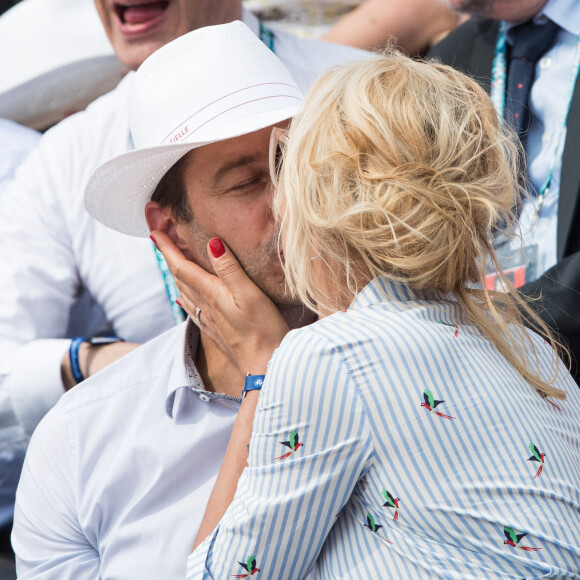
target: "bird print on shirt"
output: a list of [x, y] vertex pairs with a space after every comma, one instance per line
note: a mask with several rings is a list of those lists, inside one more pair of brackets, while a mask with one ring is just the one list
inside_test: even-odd
[[514, 529], [508, 526], [504, 526], [503, 528], [506, 539], [503, 543], [517, 549], [525, 551], [537, 551], [542, 549], [540, 548], [533, 547], [527, 546], [520, 546], [519, 544], [522, 539], [529, 534], [525, 533], [517, 534]]
[[426, 408], [429, 412], [434, 413], [439, 416], [445, 419], [456, 419], [454, 417], [447, 415], [435, 410], [439, 405], [445, 402], [444, 400], [435, 400], [432, 393], [429, 389], [426, 389], [423, 394], [424, 399], [424, 403], [421, 404], [421, 406]]
[[[378, 532], [383, 526], [377, 523], [374, 518], [370, 513], [367, 513], [366, 522], [364, 525], [366, 527], [372, 532], [378, 535]], [[390, 544], [394, 543], [385, 538], [378, 536], [381, 539]]]
[[439, 323], [446, 326], [450, 327], [455, 328], [454, 337], [455, 339], [458, 335], [458, 332], [459, 328], [457, 324], [453, 324], [447, 323], [441, 320], [439, 320]]
[[540, 451], [535, 444], [530, 442], [528, 446], [529, 450], [532, 452], [532, 456], [527, 461], [532, 461], [539, 462], [540, 464], [535, 476], [532, 478], [534, 479], [538, 477], [542, 474], [543, 469], [545, 466], [545, 454]]
[[290, 451], [280, 456], [275, 458], [275, 460], [284, 460], [297, 451], [304, 444], [299, 441], [299, 436], [297, 431], [294, 431], [289, 434], [289, 440], [279, 443], [290, 449]]
[[258, 573], [261, 571], [256, 565], [256, 558], [253, 556], [248, 556], [245, 563], [238, 561], [238, 564], [243, 567], [246, 571], [246, 573], [238, 574], [232, 574], [231, 576], [235, 578], [246, 578], [253, 575]]
[[547, 395], [542, 391], [540, 389], [536, 389], [536, 391], [540, 396], [543, 399], [559, 411], [562, 411], [562, 408], [549, 399]]
[[397, 521], [399, 517], [399, 498], [395, 498], [390, 492], [385, 489], [381, 492], [383, 496], [386, 501], [383, 505], [383, 507], [391, 507], [395, 509], [393, 521]]

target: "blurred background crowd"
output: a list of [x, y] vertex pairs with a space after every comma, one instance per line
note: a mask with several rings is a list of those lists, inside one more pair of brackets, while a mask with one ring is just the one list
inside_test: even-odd
[[[66, 116], [83, 109], [98, 96], [111, 90], [127, 71], [116, 59], [92, 3], [86, 0], [73, 3], [56, 0], [45, 2], [5, 0], [0, 4], [1, 19], [0, 54], [0, 116], [42, 132]], [[389, 44], [397, 46], [409, 55], [422, 55], [465, 18], [454, 12], [441, 0], [367, 0], [363, 2], [327, 0], [244, 0], [243, 5], [257, 15], [263, 23], [305, 38], [316, 38], [374, 51]]]

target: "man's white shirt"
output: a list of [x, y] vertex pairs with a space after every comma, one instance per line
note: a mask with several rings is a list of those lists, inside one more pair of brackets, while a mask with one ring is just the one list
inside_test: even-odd
[[185, 577], [186, 562], [228, 443], [239, 404], [238, 399], [205, 391], [193, 362], [199, 339], [197, 327], [190, 320], [151, 341], [66, 394], [40, 424], [31, 440], [17, 496], [13, 545], [18, 557], [19, 579], [152, 579], [167, 580]]

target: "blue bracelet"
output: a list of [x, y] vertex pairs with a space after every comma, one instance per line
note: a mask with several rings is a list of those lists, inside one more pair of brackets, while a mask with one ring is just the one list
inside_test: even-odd
[[260, 390], [262, 388], [265, 377], [265, 375], [251, 375], [248, 373], [246, 377], [245, 382], [244, 388], [242, 392], [242, 400], [248, 391]]
[[81, 370], [79, 360], [79, 350], [81, 345], [86, 342], [94, 346], [101, 346], [117, 342], [122, 342], [123, 339], [113, 336], [100, 336], [91, 338], [83, 337], [76, 337], [71, 340], [71, 344], [69, 348], [69, 357], [73, 376], [77, 384], [85, 380], [85, 378]]
[[86, 337], [76, 337], [71, 340], [71, 343], [69, 349], [69, 357], [73, 376], [77, 384], [81, 382], [85, 379], [80, 368], [79, 359], [79, 350], [81, 345], [88, 340]]

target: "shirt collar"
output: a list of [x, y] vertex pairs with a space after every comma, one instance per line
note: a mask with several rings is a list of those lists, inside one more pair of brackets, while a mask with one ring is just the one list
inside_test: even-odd
[[411, 289], [406, 284], [393, 281], [383, 276], [379, 276], [367, 284], [355, 298], [349, 308], [350, 311], [380, 303], [397, 310], [419, 302], [423, 303], [427, 300], [440, 300], [457, 302], [453, 294], [447, 294], [438, 291], [424, 292]]
[[[543, 18], [547, 17], [554, 22], [564, 30], [578, 36], [580, 35], [580, 9], [576, 0], [549, 0], [547, 4], [534, 17], [534, 21], [538, 22]], [[507, 36], [509, 36], [509, 30], [525, 21], [515, 21], [513, 22], [504, 22]]]
[[189, 319], [184, 323], [184, 331], [175, 347], [175, 354], [168, 382], [168, 389], [165, 404], [165, 409], [168, 416], [174, 420], [182, 407], [191, 408], [190, 404], [186, 405], [184, 399], [193, 397], [199, 400], [202, 395], [205, 404], [210, 401], [215, 401], [223, 404], [228, 407], [235, 408], [239, 407], [240, 399], [223, 394], [207, 391], [195, 364], [200, 342], [200, 333], [198, 327]]
[[563, 29], [577, 36], [580, 36], [580, 7], [577, 0], [550, 0], [540, 13], [544, 15], [557, 24]]
[[189, 318], [185, 324], [185, 330], [182, 334], [176, 348], [174, 359], [169, 378], [168, 385], [168, 390], [166, 400], [166, 412], [172, 419], [179, 405], [180, 396], [176, 402], [176, 393], [184, 387], [193, 388], [199, 390], [205, 390], [203, 383], [194, 363], [199, 346], [199, 330]]

